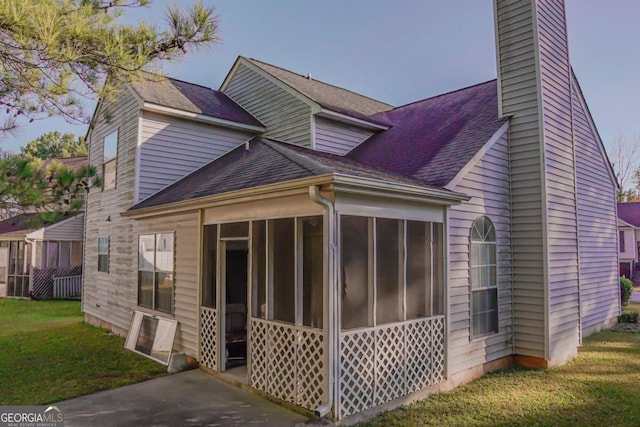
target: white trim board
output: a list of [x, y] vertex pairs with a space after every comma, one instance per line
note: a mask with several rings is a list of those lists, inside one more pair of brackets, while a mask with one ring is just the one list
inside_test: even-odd
[[506, 121], [478, 151], [472, 158], [456, 175], [444, 188], [454, 192], [469, 171], [478, 164], [485, 155], [502, 137], [509, 129], [509, 121]]

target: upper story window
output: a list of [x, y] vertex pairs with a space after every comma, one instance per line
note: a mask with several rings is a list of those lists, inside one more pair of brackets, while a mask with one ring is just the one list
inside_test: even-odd
[[472, 339], [498, 332], [497, 255], [497, 243], [495, 227], [489, 218], [482, 216], [474, 221], [471, 231], [470, 276], [472, 296]]
[[621, 252], [625, 252], [625, 235], [624, 231], [619, 231], [619, 251]]
[[113, 188], [115, 188], [116, 182], [117, 157], [118, 147], [118, 132], [117, 130], [104, 137], [103, 150], [103, 190]]

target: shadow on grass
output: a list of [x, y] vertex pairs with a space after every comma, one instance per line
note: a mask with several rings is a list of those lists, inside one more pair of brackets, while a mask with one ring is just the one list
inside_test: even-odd
[[603, 332], [588, 339], [580, 350], [578, 358], [565, 366], [546, 370], [531, 370], [517, 369], [501, 371], [446, 393], [434, 394], [419, 402], [381, 415], [365, 425], [376, 426], [605, 426], [640, 426], [640, 408], [638, 404], [640, 381], [640, 336], [620, 333]]

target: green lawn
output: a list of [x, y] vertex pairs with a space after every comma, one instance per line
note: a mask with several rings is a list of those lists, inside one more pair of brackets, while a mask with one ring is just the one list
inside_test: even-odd
[[[511, 369], [495, 373], [447, 393], [434, 394], [424, 400], [383, 414], [363, 425], [372, 426], [564, 426], [640, 426], [640, 334], [605, 331], [586, 338], [577, 359], [564, 366], [546, 370]], [[631, 303], [626, 311], [640, 311], [640, 304]]]
[[31, 405], [48, 403], [142, 381], [164, 375], [166, 370], [164, 366], [139, 355], [123, 349], [124, 339], [108, 333], [104, 330], [83, 323], [79, 301], [33, 301], [5, 299], [0, 300], [0, 405]]

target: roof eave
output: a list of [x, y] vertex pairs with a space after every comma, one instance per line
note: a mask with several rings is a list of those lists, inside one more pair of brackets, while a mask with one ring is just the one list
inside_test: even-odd
[[321, 108], [319, 112], [316, 114], [317, 116], [333, 120], [347, 124], [356, 126], [362, 128], [375, 131], [379, 131], [388, 130], [389, 126], [378, 124], [373, 122], [360, 119], [344, 114], [333, 111], [325, 108]]
[[260, 186], [182, 201], [131, 210], [121, 213], [123, 217], [138, 219], [154, 216], [177, 213], [207, 207], [241, 202], [252, 200], [260, 200], [296, 194], [306, 194], [310, 185], [332, 185], [334, 190], [347, 193], [391, 198], [399, 200], [446, 205], [454, 205], [470, 199], [467, 195], [446, 190], [430, 188], [416, 184], [405, 184], [341, 174], [330, 173], [327, 174]]
[[333, 174], [322, 175], [265, 185], [208, 196], [149, 207], [130, 210], [121, 213], [121, 216], [132, 218], [141, 218], [171, 213], [175, 213], [212, 206], [223, 204], [237, 203], [246, 200], [266, 199], [284, 195], [298, 194], [299, 192], [308, 193], [308, 186], [313, 185], [321, 185], [331, 183]]
[[618, 218], [618, 227], [639, 228], [638, 227], [620, 218]]
[[441, 205], [451, 205], [458, 204], [471, 199], [468, 195], [443, 189], [431, 188], [416, 184], [400, 183], [341, 174], [334, 174], [334, 188], [336, 191], [354, 194], [383, 197], [425, 203], [431, 203]]
[[232, 129], [261, 133], [265, 132], [266, 128], [263, 126], [258, 126], [219, 118], [203, 114], [196, 113], [170, 107], [160, 105], [148, 102], [144, 102], [141, 109], [145, 111], [178, 117], [209, 124], [212, 124]]

